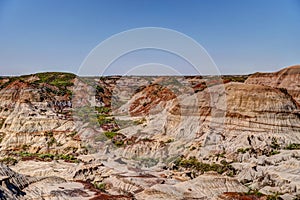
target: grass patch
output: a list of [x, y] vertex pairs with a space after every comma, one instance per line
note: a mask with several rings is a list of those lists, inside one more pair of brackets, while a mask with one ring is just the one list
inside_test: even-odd
[[118, 134], [116, 132], [112, 132], [108, 131], [106, 132], [104, 132], [104, 134], [107, 138], [111, 139]]
[[34, 82], [35, 84], [46, 83], [50, 85], [54, 86], [58, 88], [58, 90], [52, 90], [49, 88], [47, 88], [49, 92], [51, 92], [57, 95], [62, 96], [67, 95], [65, 94], [72, 95], [72, 91], [66, 88], [69, 87], [70, 87], [74, 85], [73, 81], [76, 77], [76, 75], [70, 73], [54, 72], [47, 72], [45, 73], [40, 73], [34, 74], [40, 79]]
[[64, 87], [73, 86], [72, 80], [76, 78], [76, 75], [70, 73], [54, 72], [47, 72], [45, 73], [40, 73], [34, 74], [41, 80], [39, 80], [36, 82], [43, 83], [47, 83], [54, 86], [59, 87]]

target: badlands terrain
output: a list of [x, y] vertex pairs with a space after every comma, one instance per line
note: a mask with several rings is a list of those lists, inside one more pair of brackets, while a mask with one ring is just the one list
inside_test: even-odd
[[273, 73], [257, 73], [249, 75], [166, 77], [113, 76], [109, 77], [78, 77], [72, 74], [54, 72], [33, 74], [16, 77], [0, 77], [0, 199], [79, 199], [154, 200], [158, 199], [179, 200], [205, 199], [220, 200], [269, 200], [276, 199], [293, 200], [300, 199], [300, 66], [292, 66]]

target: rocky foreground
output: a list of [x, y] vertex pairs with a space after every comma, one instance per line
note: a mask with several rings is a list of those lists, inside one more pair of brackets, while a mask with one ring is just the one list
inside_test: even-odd
[[293, 66], [274, 73], [257, 73], [245, 76], [163, 77], [77, 77], [73, 74], [61, 73], [42, 73], [17, 77], [0, 77], [0, 199], [163, 199], [217, 199], [221, 200], [246, 199], [278, 199], [291, 200], [300, 199], [300, 66]]

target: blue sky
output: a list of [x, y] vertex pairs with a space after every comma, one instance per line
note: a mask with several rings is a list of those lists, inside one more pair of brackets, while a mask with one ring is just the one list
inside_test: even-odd
[[[102, 41], [115, 34], [129, 29], [141, 27], [162, 27], [176, 30], [185, 34], [194, 39], [206, 49], [223, 74], [245, 74], [260, 71], [275, 71], [283, 67], [295, 64], [300, 64], [300, 0], [294, 0], [168, 0], [25, 0], [0, 0], [0, 75], [12, 75], [34, 73], [40, 71], [67, 71], [77, 73], [82, 62], [92, 49]], [[118, 73], [117, 69], [111, 73]]]

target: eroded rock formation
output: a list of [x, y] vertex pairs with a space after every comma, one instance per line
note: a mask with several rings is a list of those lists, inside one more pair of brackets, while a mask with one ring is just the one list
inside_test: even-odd
[[257, 73], [249, 76], [196, 77], [76, 77], [72, 74], [56, 73], [46, 73], [17, 77], [0, 78], [0, 148], [1, 162], [9, 164], [10, 168], [0, 164], [0, 195], [2, 199], [177, 199], [265, 199], [278, 196], [284, 199], [299, 199], [300, 183], [299, 173], [300, 161], [300, 108], [299, 104], [300, 66], [293, 66], [274, 73]]

